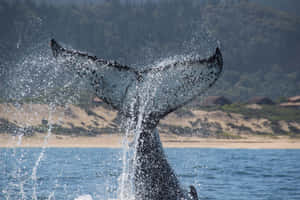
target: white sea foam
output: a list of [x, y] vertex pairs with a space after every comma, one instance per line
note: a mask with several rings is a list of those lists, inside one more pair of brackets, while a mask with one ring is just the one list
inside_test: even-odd
[[73, 200], [93, 200], [92, 196], [87, 194], [88, 195], [82, 195], [78, 197], [77, 197]]

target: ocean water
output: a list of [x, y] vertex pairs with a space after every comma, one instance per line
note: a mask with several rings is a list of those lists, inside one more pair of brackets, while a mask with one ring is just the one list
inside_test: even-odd
[[[82, 148], [50, 148], [46, 149], [36, 148], [18, 148], [14, 149], [0, 148], [0, 199], [10, 199], [14, 200], [25, 199], [73, 200], [83, 196], [101, 200], [116, 199], [118, 191], [118, 178], [122, 170], [122, 149]], [[209, 200], [300, 200], [300, 150], [247, 150], [225, 149], [174, 149], [165, 149], [169, 160], [184, 188], [192, 184], [196, 187], [200, 199]]]

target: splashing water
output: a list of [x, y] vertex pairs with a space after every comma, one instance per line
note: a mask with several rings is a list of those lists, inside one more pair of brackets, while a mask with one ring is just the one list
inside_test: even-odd
[[40, 164], [40, 163], [43, 158], [48, 144], [48, 140], [52, 133], [52, 113], [54, 110], [55, 109], [54, 106], [50, 104], [49, 111], [49, 125], [48, 129], [47, 134], [44, 138], [44, 140], [43, 144], [42, 149], [37, 159], [33, 168], [31, 177], [34, 182], [32, 198], [35, 200], [38, 200], [36, 191], [37, 185], [37, 170]]
[[[134, 171], [135, 145], [135, 138], [138, 137], [137, 127], [135, 127], [135, 121], [134, 117], [133, 117], [124, 121], [122, 125], [125, 129], [125, 134], [123, 137], [123, 146], [122, 167], [122, 173], [120, 177], [119, 178], [119, 199], [122, 200], [134, 200], [134, 189], [133, 180], [134, 176], [133, 175]], [[130, 104], [130, 112], [133, 113], [135, 112], [135, 108], [138, 103], [137, 98], [133, 98], [131, 103]], [[140, 114], [142, 114], [141, 111]], [[135, 115], [130, 115], [133, 116]]]
[[[48, 141], [52, 134], [52, 114], [56, 111], [56, 107], [63, 105], [68, 109], [68, 105], [78, 101], [79, 95], [73, 91], [79, 88], [85, 87], [83, 82], [79, 80], [78, 76], [73, 76], [58, 65], [52, 56], [46, 41], [42, 41], [31, 48], [32, 52], [14, 61], [7, 62], [5, 67], [8, 71], [9, 76], [5, 77], [8, 86], [4, 92], [9, 103], [4, 103], [2, 107], [5, 114], [7, 116], [19, 126], [9, 128], [12, 138], [8, 146], [13, 146], [13, 154], [11, 155], [15, 160], [15, 162], [9, 163], [4, 163], [9, 169], [5, 168], [14, 180], [10, 182], [5, 187], [0, 189], [0, 197], [4, 195], [6, 199], [32, 199], [36, 200], [40, 198], [38, 183], [39, 177], [38, 173], [47, 152]], [[22, 148], [20, 153], [17, 148], [21, 147], [23, 138], [34, 134], [34, 130], [32, 130], [32, 125], [40, 116], [44, 110], [40, 111], [34, 110], [32, 105], [36, 102], [45, 104], [48, 109], [47, 126], [47, 131], [44, 137], [41, 150], [38, 155], [30, 170], [23, 164], [29, 161], [25, 159], [26, 155]], [[57, 183], [54, 189], [48, 195], [49, 200], [55, 199], [55, 189], [60, 186]], [[34, 115], [28, 113], [35, 113]]]
[[91, 196], [89, 195], [83, 195], [81, 196], [80, 196], [74, 199], [75, 200], [93, 200]]
[[[142, 124], [144, 119], [148, 117], [147, 109], [147, 105], [148, 105], [151, 98], [155, 96], [157, 87], [159, 87], [161, 80], [156, 78], [157, 82], [150, 82], [142, 86], [136, 84], [137, 90], [142, 92], [138, 93], [136, 97], [132, 99], [131, 104], [130, 102], [131, 113], [135, 112], [136, 105], [138, 107], [138, 114], [137, 119], [134, 118], [135, 115], [131, 115], [133, 117], [125, 120], [125, 121], [122, 125], [125, 129], [125, 135], [123, 138], [123, 153], [122, 162], [123, 164], [121, 177], [120, 175], [119, 180], [119, 200], [135, 200], [134, 176], [134, 172], [137, 164], [137, 158], [138, 160], [136, 149], [137, 151], [138, 140], [143, 129]], [[155, 76], [160, 76], [160, 73], [156, 73]], [[165, 62], [169, 62], [169, 59], [165, 61]], [[154, 78], [150, 77], [150, 80]], [[151, 76], [155, 75], [153, 74]]]

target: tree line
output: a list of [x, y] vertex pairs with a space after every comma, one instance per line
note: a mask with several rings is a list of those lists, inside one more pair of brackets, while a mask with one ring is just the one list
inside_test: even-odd
[[204, 56], [210, 55], [217, 46], [221, 46], [224, 56], [225, 65], [223, 77], [211, 93], [224, 95], [236, 99], [244, 99], [250, 96], [265, 95], [275, 98], [282, 96], [296, 95], [300, 88], [299, 58], [300, 46], [300, 20], [286, 13], [261, 6], [250, 1], [243, 0], [235, 1], [217, 1], [178, 0], [144, 1], [140, 4], [132, 1], [111, 0], [98, 3], [66, 4], [57, 4], [30, 0], [18, 1], [10, 1], [2, 0], [0, 4], [0, 61], [0, 75], [1, 81], [5, 81], [6, 75], [10, 69], [4, 63], [17, 58], [34, 44], [52, 37], [74, 48], [89, 52], [102, 58], [116, 60], [123, 63], [139, 67], [170, 56], [186, 54], [200, 54]]

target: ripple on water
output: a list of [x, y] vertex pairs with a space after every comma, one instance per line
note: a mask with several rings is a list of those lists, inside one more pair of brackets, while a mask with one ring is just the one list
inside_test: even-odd
[[[207, 149], [166, 149], [166, 154], [171, 158], [170, 162], [183, 186], [195, 185], [200, 199], [221, 200], [248, 200], [250, 199], [261, 200], [269, 199], [276, 200], [286, 199], [291, 200], [300, 200], [300, 150], [294, 150], [289, 151], [283, 150], [241, 150]], [[116, 158], [120, 155], [120, 150], [102, 149], [60, 149], [50, 148], [45, 153], [45, 159], [42, 160], [37, 170], [37, 184], [36, 186], [38, 199], [47, 199], [53, 193], [53, 199], [60, 199], [73, 200], [83, 196], [88, 193], [92, 199], [99, 199], [103, 200], [116, 199], [117, 195], [118, 182], [118, 178], [121, 172], [122, 161]], [[27, 199], [31, 199], [33, 183], [30, 177], [34, 163], [41, 149], [28, 149], [17, 149], [15, 153], [11, 150], [7, 149], [1, 149], [0, 154], [0, 199], [6, 199], [8, 193], [11, 199], [21, 199], [21, 195], [20, 185], [23, 184], [23, 192]], [[22, 161], [16, 162], [22, 156]]]

